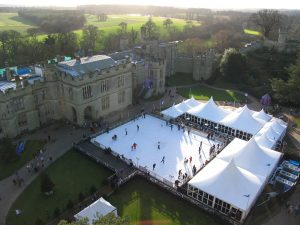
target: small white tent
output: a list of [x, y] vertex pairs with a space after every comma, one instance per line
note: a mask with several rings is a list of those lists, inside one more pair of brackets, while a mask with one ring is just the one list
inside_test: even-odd
[[192, 97], [191, 99], [188, 99], [178, 104], [174, 105], [171, 107], [161, 112], [165, 117], [169, 118], [173, 118], [173, 119], [178, 117], [182, 115], [192, 108], [199, 106], [201, 103], [196, 100]]
[[110, 213], [114, 213], [117, 217], [117, 211], [116, 207], [113, 206], [107, 201], [101, 197], [90, 205], [85, 208], [74, 216], [78, 220], [82, 218], [88, 218], [89, 222], [89, 225], [92, 225], [94, 220], [96, 220], [100, 217], [104, 216]]

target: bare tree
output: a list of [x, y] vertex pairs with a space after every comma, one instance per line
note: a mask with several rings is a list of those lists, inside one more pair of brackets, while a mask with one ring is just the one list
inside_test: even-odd
[[269, 39], [271, 35], [272, 32], [279, 28], [281, 22], [282, 16], [277, 10], [273, 10], [265, 9], [266, 10], [261, 10], [256, 13], [252, 14], [251, 19], [252, 22], [259, 27], [264, 37]]

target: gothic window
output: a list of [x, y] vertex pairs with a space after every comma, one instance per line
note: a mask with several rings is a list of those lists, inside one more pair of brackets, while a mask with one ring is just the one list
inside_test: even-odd
[[100, 92], [102, 93], [108, 91], [108, 80], [107, 79], [105, 80], [101, 80], [100, 85]]
[[106, 96], [102, 98], [102, 110], [105, 110], [109, 108], [110, 104], [109, 100], [109, 96]]
[[120, 104], [125, 102], [125, 91], [122, 91], [118, 93], [118, 103]]
[[123, 87], [125, 83], [125, 77], [123, 76], [119, 76], [118, 79], [118, 88]]
[[90, 87], [89, 85], [84, 87], [83, 86], [82, 91], [83, 99], [88, 99], [88, 98], [92, 97], [91, 85]]

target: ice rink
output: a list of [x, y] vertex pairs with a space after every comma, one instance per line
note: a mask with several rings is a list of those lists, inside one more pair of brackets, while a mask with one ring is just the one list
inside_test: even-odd
[[[165, 121], [159, 119], [147, 114], [145, 118], [140, 117], [134, 121], [131, 121], [109, 131], [109, 133], [104, 133], [91, 140], [93, 142], [97, 142], [106, 147], [110, 147], [115, 152], [131, 160], [136, 165], [145, 167], [150, 171], [155, 173], [161, 177], [173, 182], [177, 179], [179, 170], [182, 170], [182, 173], [186, 173], [192, 178], [192, 168], [195, 164], [197, 171], [206, 160], [209, 160], [209, 150], [214, 143], [216, 145], [220, 142], [210, 140], [198, 133], [192, 131], [189, 136], [187, 131], [183, 132], [183, 129], [178, 130], [177, 125], [167, 126]], [[199, 154], [199, 147], [202, 140], [202, 145], [201, 158]], [[132, 150], [133, 143], [137, 144], [136, 150]], [[113, 135], [117, 135], [117, 140], [112, 139]], [[185, 158], [188, 159], [188, 163], [184, 163]], [[160, 142], [160, 149], [158, 149], [158, 142]], [[160, 161], [165, 157], [164, 163]], [[153, 164], [157, 164], [156, 165], [153, 171]], [[190, 163], [190, 157], [192, 157], [192, 161]]]

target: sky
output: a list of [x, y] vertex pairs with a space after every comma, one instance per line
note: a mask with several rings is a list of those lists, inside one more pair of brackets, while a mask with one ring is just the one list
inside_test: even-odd
[[168, 6], [188, 8], [198, 8], [227, 9], [258, 9], [262, 8], [285, 9], [300, 9], [300, 0], [9, 0], [11, 1], [4, 0], [0, 0], [0, 4], [11, 5], [34, 6], [73, 6], [89, 4], [122, 4], [145, 5], [149, 5]]

